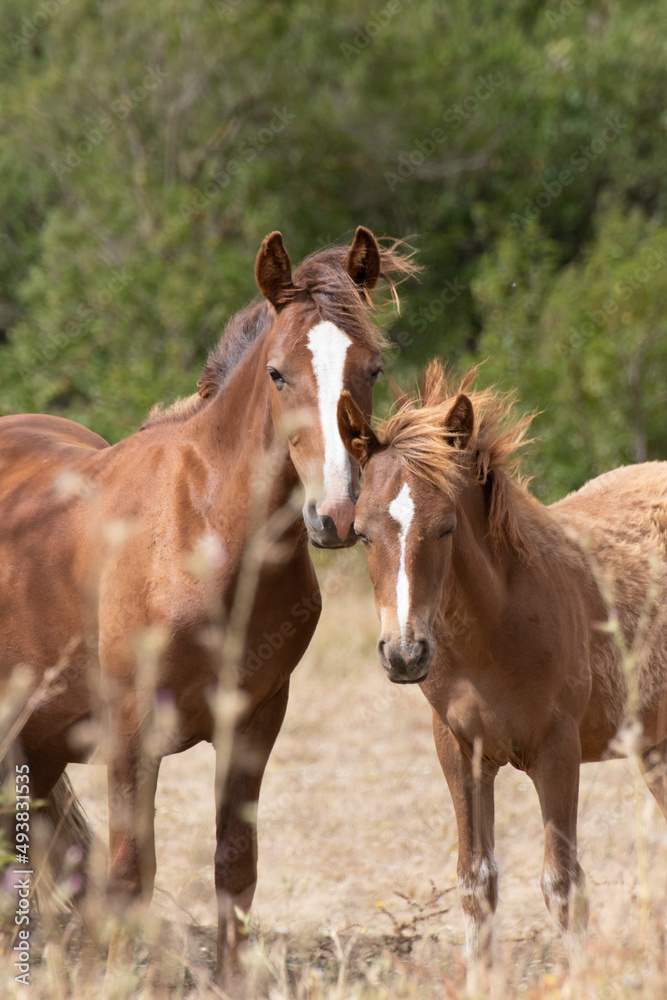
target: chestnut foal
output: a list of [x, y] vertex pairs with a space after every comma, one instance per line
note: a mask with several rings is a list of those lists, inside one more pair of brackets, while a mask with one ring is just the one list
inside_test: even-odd
[[453, 799], [459, 835], [458, 875], [469, 957], [489, 955], [491, 917], [497, 905], [497, 868], [494, 858], [494, 780], [500, 766], [509, 763], [530, 775], [539, 796], [545, 832], [542, 888], [547, 906], [563, 930], [584, 931], [588, 914], [583, 874], [577, 859], [576, 825], [580, 763], [606, 759], [624, 753], [618, 732], [629, 726], [648, 785], [667, 817], [667, 463], [655, 462], [618, 469], [602, 476], [550, 507], [541, 506], [511, 470], [531, 418], [512, 419], [507, 399], [491, 391], [465, 393], [474, 372], [455, 391], [437, 360], [427, 370], [421, 398], [400, 408], [374, 432], [352, 398], [344, 393], [339, 404], [339, 428], [348, 452], [361, 466], [364, 479], [355, 514], [355, 529], [364, 543], [382, 629], [377, 652], [391, 681], [418, 684], [432, 707], [436, 749]]
[[[279, 232], [265, 238], [256, 261], [256, 280], [265, 299], [235, 315], [205, 367], [196, 395], [164, 411], [154, 410], [142, 430], [112, 447], [87, 428], [55, 416], [23, 415], [0, 419], [0, 677], [8, 680], [17, 664], [30, 664], [36, 687], [57, 663], [57, 680], [34, 706], [15, 743], [12, 758], [29, 764], [32, 796], [55, 803], [67, 762], [87, 760], [93, 753], [107, 762], [109, 793], [109, 910], [123, 915], [132, 901], [149, 900], [156, 870], [153, 819], [155, 790], [161, 756], [184, 750], [203, 740], [215, 742], [218, 755], [215, 879], [219, 910], [218, 973], [224, 983], [235, 973], [244, 926], [237, 913], [249, 909], [256, 883], [257, 851], [254, 816], [264, 770], [286, 710], [290, 675], [307, 647], [319, 618], [320, 598], [307, 541], [324, 548], [351, 546], [359, 470], [344, 450], [337, 428], [337, 402], [345, 390], [369, 419], [373, 384], [382, 368], [380, 335], [369, 316], [370, 293], [380, 278], [408, 276], [417, 269], [395, 246], [381, 249], [371, 233], [360, 226], [350, 247], [325, 248], [305, 260], [294, 274]], [[166, 704], [177, 723], [167, 742], [156, 742], [154, 720]]]

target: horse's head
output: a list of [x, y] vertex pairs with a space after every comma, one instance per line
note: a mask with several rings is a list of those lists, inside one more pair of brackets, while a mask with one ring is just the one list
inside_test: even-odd
[[344, 449], [338, 430], [337, 408], [342, 392], [348, 393], [365, 419], [370, 419], [373, 384], [382, 370], [378, 335], [366, 314], [369, 294], [381, 273], [381, 252], [371, 232], [360, 227], [349, 250], [342, 255], [339, 248], [320, 252], [303, 262], [292, 277], [290, 260], [279, 233], [273, 233], [264, 239], [256, 263], [257, 284], [270, 305], [273, 319], [265, 340], [266, 378], [272, 381], [271, 397], [274, 425], [287, 436], [291, 460], [306, 492], [303, 515], [310, 540], [317, 547], [334, 548], [352, 545], [357, 540], [353, 528], [355, 503], [359, 490], [359, 467]]
[[[410, 443], [409, 434], [397, 435], [394, 443], [377, 437], [350, 396], [343, 396], [339, 405], [339, 429], [346, 449], [362, 468], [364, 481], [356, 507], [355, 530], [364, 543], [381, 630], [377, 648], [381, 663], [394, 683], [412, 683], [425, 680], [434, 655], [433, 624], [440, 607], [452, 560], [453, 542], [457, 525], [457, 489], [449, 490], [419, 472], [419, 465], [405, 460], [405, 446], [414, 448], [418, 458], [424, 457], [423, 451], [434, 431], [433, 425], [417, 429]], [[467, 396], [459, 394], [447, 412], [437, 417], [442, 448], [454, 452], [466, 445], [472, 432], [473, 420], [472, 404]]]

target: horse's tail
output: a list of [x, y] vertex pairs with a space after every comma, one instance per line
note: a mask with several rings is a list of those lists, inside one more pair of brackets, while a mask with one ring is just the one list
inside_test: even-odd
[[35, 884], [36, 901], [40, 912], [70, 910], [76, 909], [83, 899], [90, 880], [91, 858], [96, 841], [95, 835], [81, 803], [77, 797], [68, 775], [64, 772], [58, 780], [39, 811], [40, 826], [42, 833], [40, 838], [41, 857]]

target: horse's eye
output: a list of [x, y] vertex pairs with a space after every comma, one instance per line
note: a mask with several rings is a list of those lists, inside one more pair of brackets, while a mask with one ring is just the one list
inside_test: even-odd
[[381, 366], [371, 373], [370, 380], [373, 384], [383, 372], [383, 366]]
[[361, 532], [362, 531], [357, 530], [357, 529], [355, 525], [354, 529], [356, 536], [361, 540], [363, 544], [367, 544], [368, 542], [368, 537]]
[[454, 525], [441, 531], [438, 536], [439, 540], [451, 535], [452, 535], [455, 529], [456, 525]]
[[285, 384], [285, 380], [281, 374], [274, 368], [268, 365], [267, 370], [273, 382], [277, 389], [282, 389]]

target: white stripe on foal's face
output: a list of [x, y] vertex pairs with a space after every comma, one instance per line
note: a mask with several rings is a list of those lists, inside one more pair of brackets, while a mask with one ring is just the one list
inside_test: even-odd
[[389, 513], [398, 523], [400, 527], [399, 534], [400, 558], [396, 589], [397, 612], [401, 633], [402, 646], [405, 646], [407, 621], [410, 607], [410, 586], [406, 570], [405, 560], [407, 535], [414, 515], [414, 503], [411, 497], [409, 487], [405, 482], [398, 494], [389, 506]]
[[324, 443], [324, 497], [328, 497], [330, 489], [335, 494], [347, 496], [350, 488], [350, 463], [338, 430], [337, 407], [342, 390], [346, 353], [352, 342], [351, 338], [330, 321], [322, 321], [310, 329], [308, 336], [308, 345], [313, 357], [313, 365], [318, 391], [318, 407]]

